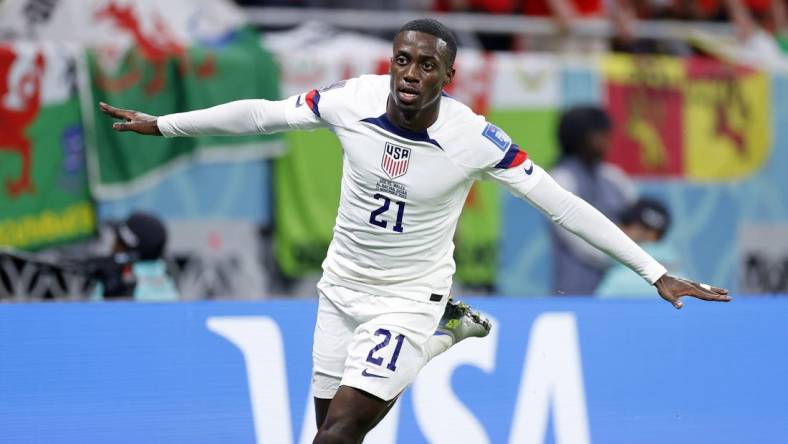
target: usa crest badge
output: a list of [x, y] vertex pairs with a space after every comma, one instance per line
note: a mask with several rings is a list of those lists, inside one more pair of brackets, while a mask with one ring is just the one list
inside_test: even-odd
[[383, 170], [392, 180], [402, 176], [407, 172], [411, 155], [411, 149], [409, 148], [398, 146], [387, 142], [385, 146], [384, 152], [381, 165]]

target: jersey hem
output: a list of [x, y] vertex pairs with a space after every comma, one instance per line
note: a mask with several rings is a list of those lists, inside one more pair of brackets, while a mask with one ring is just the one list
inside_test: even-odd
[[[421, 290], [409, 290], [392, 288], [386, 285], [374, 285], [351, 281], [343, 279], [331, 272], [324, 269], [323, 275], [321, 281], [334, 285], [347, 288], [356, 291], [372, 295], [390, 297], [395, 297], [423, 303], [442, 303], [448, 300], [448, 296], [450, 292], [451, 285], [445, 289]], [[431, 301], [430, 299], [433, 294], [439, 294], [445, 296], [439, 301]]]

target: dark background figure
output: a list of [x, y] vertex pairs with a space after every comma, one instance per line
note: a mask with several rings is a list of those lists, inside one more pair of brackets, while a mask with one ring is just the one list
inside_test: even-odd
[[[560, 185], [585, 200], [614, 222], [618, 222], [622, 211], [635, 201], [637, 193], [633, 184], [622, 170], [604, 160], [611, 143], [612, 122], [606, 111], [596, 106], [578, 106], [565, 111], [560, 118], [558, 129], [558, 137], [561, 150], [561, 158], [550, 174]], [[553, 259], [553, 293], [559, 294], [589, 295], [593, 292], [607, 269], [612, 263], [609, 257], [580, 238], [557, 226], [550, 224]]]
[[134, 212], [124, 221], [113, 225], [114, 241], [110, 255], [89, 259], [86, 263], [89, 273], [100, 282], [95, 291], [96, 295], [106, 299], [121, 298], [132, 298], [146, 300], [177, 300], [177, 293], [172, 279], [168, 276], [163, 258], [167, 237], [166, 227], [156, 216], [142, 212]]
[[[671, 274], [680, 275], [681, 271], [678, 254], [667, 240], [666, 236], [671, 224], [671, 215], [667, 207], [660, 201], [654, 198], [643, 197], [622, 213], [620, 225], [622, 230], [646, 251], [666, 267]], [[653, 290], [648, 283], [625, 267], [614, 264], [605, 274], [595, 293], [601, 297], [651, 297]]]

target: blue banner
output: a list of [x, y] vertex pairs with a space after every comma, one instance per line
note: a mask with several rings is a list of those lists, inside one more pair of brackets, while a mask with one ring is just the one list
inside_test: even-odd
[[[786, 318], [788, 298], [740, 299], [725, 305], [689, 301], [681, 312], [660, 301], [603, 301], [571, 298], [533, 299], [490, 298], [469, 300], [495, 321], [490, 337], [465, 341], [431, 361], [367, 443], [586, 443], [700, 443], [788, 442], [788, 367]], [[0, 443], [309, 443], [314, 430], [309, 388], [315, 301], [294, 301], [151, 304], [137, 303], [0, 305]]]

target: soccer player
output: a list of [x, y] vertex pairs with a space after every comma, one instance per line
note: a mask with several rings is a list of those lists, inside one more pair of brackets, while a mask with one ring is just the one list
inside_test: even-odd
[[[390, 75], [365, 75], [279, 101], [241, 100], [200, 110], [157, 117], [100, 104], [102, 111], [125, 122], [113, 123], [113, 129], [168, 137], [234, 134], [256, 134], [298, 129], [331, 128], [343, 146], [343, 171], [340, 202], [333, 238], [323, 265], [324, 274], [318, 286], [319, 297], [318, 316], [314, 334], [312, 383], [318, 428], [314, 443], [358, 443], [379, 420], [429, 359], [468, 334], [453, 330], [458, 322], [441, 322], [454, 271], [452, 237], [467, 194], [475, 179], [495, 180], [548, 215], [551, 219], [630, 267], [656, 288], [661, 297], [680, 309], [682, 295], [713, 301], [729, 301], [728, 291], [666, 275], [666, 270], [591, 205], [563, 189], [501, 130], [442, 91], [453, 80], [457, 43], [451, 32], [438, 21], [422, 19], [406, 23], [394, 38]], [[453, 306], [447, 317], [467, 314], [465, 307]]]

